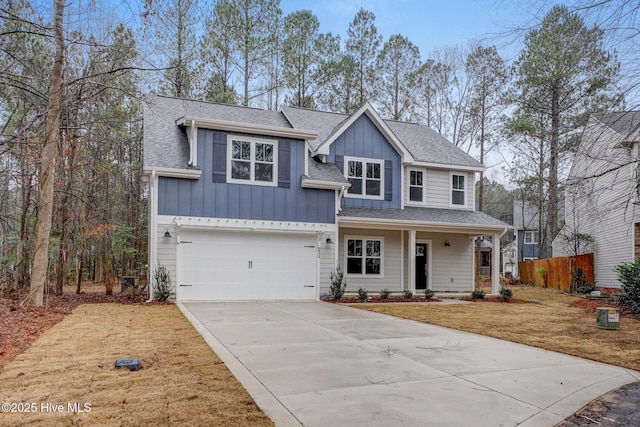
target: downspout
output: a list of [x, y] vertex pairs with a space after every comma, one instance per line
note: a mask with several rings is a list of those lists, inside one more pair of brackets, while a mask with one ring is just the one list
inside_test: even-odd
[[150, 275], [148, 283], [149, 289], [149, 298], [146, 303], [153, 301], [153, 287], [152, 285], [154, 266], [157, 260], [157, 241], [156, 218], [157, 209], [156, 206], [157, 201], [155, 196], [156, 190], [156, 171], [154, 168], [151, 173], [150, 182], [150, 213], [149, 211], [150, 219], [149, 241], [150, 245], [149, 274]]

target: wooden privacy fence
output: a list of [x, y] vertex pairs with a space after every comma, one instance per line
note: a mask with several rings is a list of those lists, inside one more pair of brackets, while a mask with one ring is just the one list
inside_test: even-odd
[[[533, 284], [537, 286], [546, 286], [550, 288], [559, 289], [566, 291], [570, 291], [572, 282], [576, 268], [582, 268], [586, 281], [593, 286], [594, 282], [593, 253], [588, 254], [568, 257], [561, 257], [523, 261], [518, 263], [519, 270], [521, 279], [524, 283]], [[546, 281], [539, 273], [540, 268], [546, 269]]]

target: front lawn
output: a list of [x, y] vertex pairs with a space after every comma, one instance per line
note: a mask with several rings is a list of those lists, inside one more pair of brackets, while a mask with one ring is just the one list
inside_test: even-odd
[[[271, 420], [260, 411], [242, 386], [174, 305], [156, 305], [86, 304], [80, 306], [41, 336], [31, 346], [8, 363], [0, 373], [0, 403], [15, 403], [13, 407], [3, 407], [1, 412], [17, 410], [21, 413], [0, 413], [0, 424], [16, 426], [37, 425], [55, 426], [82, 425], [118, 425], [122, 426], [161, 425], [272, 426]], [[138, 371], [115, 369], [114, 362], [121, 358], [138, 358], [144, 367]]]
[[[512, 287], [514, 298], [528, 303], [480, 303], [446, 305], [432, 304], [363, 305], [352, 305], [357, 308], [391, 315], [529, 345], [640, 371], [640, 321], [637, 316], [621, 315], [619, 331], [597, 329], [595, 325], [596, 316], [594, 311], [572, 306], [582, 298], [556, 290], [544, 288], [524, 286]], [[607, 302], [600, 302], [599, 306], [607, 306]]]

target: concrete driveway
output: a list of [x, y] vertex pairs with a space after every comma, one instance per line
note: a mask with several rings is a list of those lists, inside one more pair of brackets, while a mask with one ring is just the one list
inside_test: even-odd
[[620, 386], [640, 379], [640, 373], [561, 354], [509, 342], [323, 302], [240, 302], [236, 303], [191, 303], [179, 304], [182, 311], [245, 387], [258, 405], [279, 426], [464, 426], [553, 426], [595, 398]]

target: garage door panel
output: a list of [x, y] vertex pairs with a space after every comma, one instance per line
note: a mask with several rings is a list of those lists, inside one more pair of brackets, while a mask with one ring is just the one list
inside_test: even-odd
[[187, 230], [182, 232], [180, 247], [180, 283], [178, 298], [182, 300], [240, 300], [263, 299], [316, 299], [316, 276], [317, 251], [315, 247], [315, 235], [310, 234], [272, 233], [225, 231], [203, 231]]

